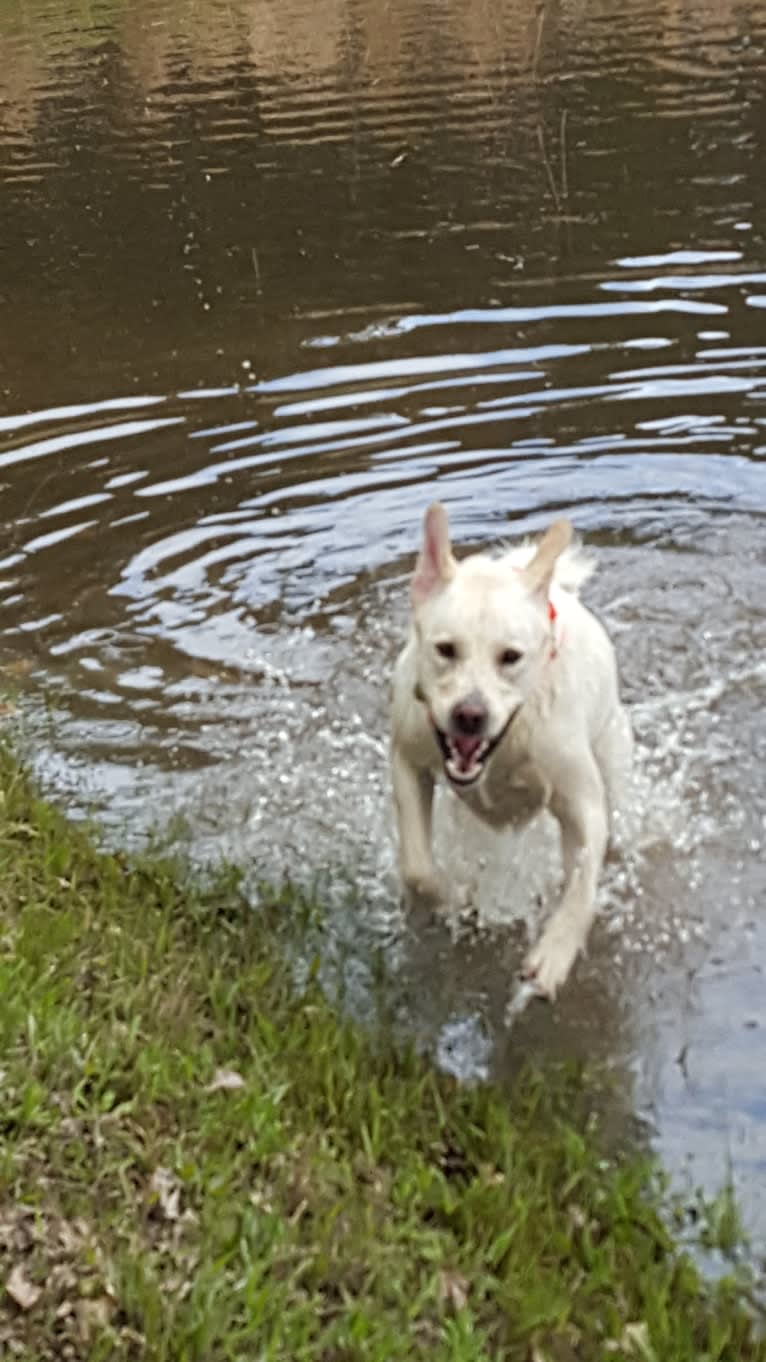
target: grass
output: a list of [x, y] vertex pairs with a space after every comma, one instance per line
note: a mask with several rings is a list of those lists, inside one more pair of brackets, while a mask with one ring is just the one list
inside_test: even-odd
[[557, 1074], [527, 1075], [509, 1102], [491, 1089], [462, 1090], [412, 1054], [388, 1048], [341, 1022], [314, 989], [296, 997], [274, 947], [273, 917], [290, 908], [289, 890], [262, 916], [242, 903], [234, 875], [191, 889], [169, 866], [100, 853], [90, 835], [39, 798], [11, 756], [0, 751], [0, 1285], [0, 1355], [53, 1359], [283, 1362], [488, 1362], [497, 1358], [523, 1362], [703, 1362], [766, 1359], [733, 1279], [707, 1285], [666, 1228], [652, 1171], [634, 1158], [611, 1163], [574, 1114], [589, 1105], [578, 1081]]

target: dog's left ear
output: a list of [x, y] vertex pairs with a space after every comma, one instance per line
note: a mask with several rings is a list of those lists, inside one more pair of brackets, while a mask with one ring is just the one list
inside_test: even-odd
[[558, 558], [571, 543], [573, 536], [573, 528], [569, 520], [563, 518], [554, 522], [548, 529], [539, 544], [533, 558], [524, 570], [524, 578], [532, 593], [547, 596]]

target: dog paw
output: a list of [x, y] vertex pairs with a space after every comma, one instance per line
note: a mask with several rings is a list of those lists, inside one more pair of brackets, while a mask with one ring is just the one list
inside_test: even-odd
[[566, 981], [573, 965], [583, 945], [583, 938], [578, 926], [567, 922], [557, 922], [554, 918], [527, 957], [522, 972], [524, 978], [533, 982], [537, 992], [544, 997], [552, 1000]]

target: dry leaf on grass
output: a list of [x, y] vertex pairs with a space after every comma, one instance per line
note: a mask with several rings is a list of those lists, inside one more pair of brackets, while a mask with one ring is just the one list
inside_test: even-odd
[[577, 1345], [579, 1335], [577, 1330], [571, 1329], [569, 1337], [561, 1333], [549, 1334], [542, 1339], [532, 1343], [530, 1347], [528, 1362], [577, 1362], [581, 1355]]
[[215, 1071], [213, 1078], [206, 1088], [206, 1092], [229, 1091], [239, 1090], [245, 1087], [245, 1081], [241, 1074], [234, 1070], [225, 1068], [220, 1068]]
[[440, 1300], [449, 1304], [456, 1310], [461, 1310], [466, 1306], [468, 1298], [469, 1283], [466, 1277], [458, 1271], [443, 1269], [439, 1275], [439, 1294]]
[[159, 1166], [153, 1173], [149, 1184], [150, 1202], [153, 1208], [157, 1209], [163, 1218], [169, 1221], [178, 1221], [180, 1214], [180, 1186], [174, 1175], [167, 1169]]
[[20, 658], [3, 664], [0, 668], [0, 674], [8, 676], [19, 677], [23, 677], [29, 675], [35, 668], [36, 664], [34, 660], [30, 658]]
[[656, 1356], [651, 1345], [648, 1326], [646, 1322], [628, 1323], [624, 1328], [621, 1345], [624, 1349], [645, 1362], [656, 1362]]
[[80, 1300], [75, 1307], [78, 1329], [81, 1340], [87, 1344], [91, 1342], [93, 1338], [107, 1329], [114, 1307], [114, 1303], [107, 1294], [96, 1298]]
[[658, 1362], [650, 1341], [648, 1326], [644, 1321], [626, 1324], [621, 1339], [612, 1338], [605, 1341], [603, 1350], [608, 1354], [627, 1354], [633, 1358], [640, 1359], [644, 1362]]
[[17, 1264], [12, 1270], [6, 1281], [6, 1292], [21, 1310], [28, 1311], [34, 1307], [42, 1293], [41, 1289], [33, 1284], [26, 1276], [21, 1266]]

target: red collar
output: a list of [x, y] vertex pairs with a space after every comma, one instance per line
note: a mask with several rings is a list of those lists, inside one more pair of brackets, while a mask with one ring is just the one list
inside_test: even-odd
[[549, 660], [553, 660], [558, 654], [560, 644], [563, 640], [563, 631], [558, 642], [556, 640], [555, 626], [558, 613], [553, 602], [549, 599], [547, 608], [548, 618], [551, 625], [551, 636], [552, 634], [551, 649], [549, 655]]

